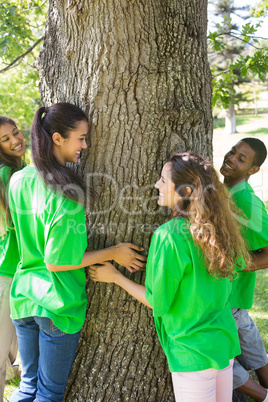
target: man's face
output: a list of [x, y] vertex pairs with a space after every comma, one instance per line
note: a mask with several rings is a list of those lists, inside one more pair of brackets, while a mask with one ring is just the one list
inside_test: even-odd
[[225, 155], [223, 163], [220, 172], [224, 177], [224, 181], [230, 185], [228, 186], [232, 186], [241, 182], [248, 180], [249, 176], [255, 173], [260, 169], [254, 165], [255, 156], [255, 152], [246, 142], [240, 141]]

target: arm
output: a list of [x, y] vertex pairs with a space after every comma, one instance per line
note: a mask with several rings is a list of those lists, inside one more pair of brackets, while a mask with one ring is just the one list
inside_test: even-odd
[[83, 256], [82, 261], [80, 265], [62, 265], [46, 264], [48, 271], [64, 271], [77, 269], [87, 267], [87, 266], [105, 262], [105, 261], [112, 260], [116, 261], [120, 265], [126, 267], [130, 272], [134, 272], [139, 269], [145, 267], [146, 257], [139, 254], [134, 250], [140, 251], [144, 250], [142, 248], [131, 243], [119, 243], [118, 245], [107, 248], [101, 250], [90, 252], [85, 252]]
[[128, 292], [132, 296], [136, 298], [136, 299], [150, 308], [152, 308], [145, 297], [146, 290], [145, 286], [136, 283], [127, 278], [120, 272], [119, 272], [111, 263], [107, 262], [100, 266], [91, 266], [89, 269], [89, 273], [90, 277], [93, 281], [97, 281], [109, 283], [113, 283], [119, 286]]
[[257, 253], [252, 255], [252, 260], [253, 264], [248, 268], [246, 268], [242, 271], [240, 272], [248, 272], [255, 271], [263, 269], [268, 268], [268, 245], [267, 247], [261, 248]]

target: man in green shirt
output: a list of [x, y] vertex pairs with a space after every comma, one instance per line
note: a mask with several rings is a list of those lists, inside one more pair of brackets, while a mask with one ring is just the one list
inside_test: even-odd
[[[225, 156], [220, 172], [224, 177], [224, 181], [238, 209], [242, 211], [240, 217], [241, 229], [252, 255], [253, 266], [240, 273], [237, 279], [233, 283], [233, 288], [230, 299], [233, 315], [236, 321], [240, 340], [241, 351], [241, 355], [237, 356], [237, 361], [234, 366], [234, 388], [257, 401], [268, 401], [268, 359], [259, 332], [255, 323], [249, 315], [247, 310], [252, 308], [256, 277], [256, 270], [263, 269], [268, 267], [268, 216], [263, 203], [255, 194], [248, 182], [250, 176], [258, 172], [267, 155], [267, 151], [263, 142], [255, 138], [245, 138], [237, 143]], [[255, 370], [260, 383], [260, 385], [253, 381], [246, 370]]]

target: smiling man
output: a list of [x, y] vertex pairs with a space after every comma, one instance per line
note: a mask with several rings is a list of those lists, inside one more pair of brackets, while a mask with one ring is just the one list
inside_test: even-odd
[[[268, 267], [268, 216], [263, 203], [255, 194], [248, 182], [250, 176], [258, 172], [267, 155], [267, 151], [263, 142], [255, 138], [245, 138], [237, 143], [225, 156], [220, 172], [224, 177], [224, 182], [228, 188], [231, 196], [236, 205], [241, 212], [240, 219], [242, 233], [247, 243], [252, 256], [253, 265], [244, 272], [240, 272], [238, 277], [233, 283], [233, 288], [230, 300], [233, 315], [236, 321], [240, 340], [241, 351], [241, 355], [237, 356], [237, 360], [234, 366], [234, 388], [257, 401], [268, 401], [268, 358], [259, 332], [255, 323], [249, 315], [247, 310], [252, 308], [256, 277], [256, 270], [262, 269]], [[260, 385], [250, 378], [247, 370], [255, 370], [260, 383]]]

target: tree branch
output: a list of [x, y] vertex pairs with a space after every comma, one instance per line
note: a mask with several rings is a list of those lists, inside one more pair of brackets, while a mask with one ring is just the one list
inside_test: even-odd
[[[229, 36], [241, 41], [242, 42], [243, 42], [254, 48], [259, 50], [263, 48], [258, 47], [254, 45], [248, 41], [245, 40], [238, 36], [237, 36], [234, 34], [230, 32], [231, 33], [226, 33], [226, 35], [230, 35]], [[250, 35], [246, 35], [244, 36], [248, 36]], [[254, 37], [249, 37], [252, 38]]]
[[18, 62], [20, 63], [24, 57], [32, 51], [44, 38], [44, 36], [43, 36], [38, 40], [25, 52], [19, 56], [14, 60], [8, 66], [1, 70], [0, 69], [0, 73], [3, 73], [9, 70], [10, 69]]
[[31, 7], [27, 9], [22, 10], [22, 13], [26, 12], [30, 10], [41, 8], [43, 7], [45, 3], [47, 3], [48, 0], [46, 0], [40, 5], [35, 7]]

